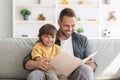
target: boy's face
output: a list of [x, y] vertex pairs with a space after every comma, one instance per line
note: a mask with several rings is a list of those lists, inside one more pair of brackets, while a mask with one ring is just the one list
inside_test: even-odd
[[56, 34], [54, 32], [54, 36], [48, 35], [42, 35], [41, 39], [42, 39], [43, 44], [48, 47], [51, 47], [55, 42], [56, 38]]

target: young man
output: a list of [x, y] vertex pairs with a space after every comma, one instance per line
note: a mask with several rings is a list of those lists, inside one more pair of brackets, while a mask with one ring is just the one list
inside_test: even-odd
[[[68, 8], [66, 8], [62, 10], [59, 17], [58, 23], [60, 27], [59, 32], [58, 30], [58, 35], [56, 40], [56, 44], [60, 45], [63, 50], [64, 51], [70, 54], [71, 55], [75, 56], [81, 59], [83, 59], [87, 57], [91, 54], [91, 52], [87, 38], [85, 36], [78, 34], [74, 32], [76, 23], [76, 17], [75, 13], [72, 9]], [[31, 54], [28, 54], [24, 59], [23, 64], [24, 68], [28, 70], [35, 70], [29, 74], [27, 79], [30, 80], [46, 80], [45, 76], [44, 71], [50, 70], [51, 68], [51, 66], [47, 64], [45, 59], [40, 61], [35, 61], [31, 60]], [[91, 59], [90, 59], [84, 64], [79, 66], [76, 70], [72, 72], [70, 76], [69, 75], [68, 80], [94, 80], [93, 70], [94, 71], [96, 67], [95, 63], [94, 65], [94, 60], [92, 56]]]

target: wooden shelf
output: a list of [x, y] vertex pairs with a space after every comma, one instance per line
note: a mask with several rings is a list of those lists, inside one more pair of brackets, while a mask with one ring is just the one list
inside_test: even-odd
[[[59, 13], [63, 8], [68, 7], [74, 9], [77, 15], [76, 16], [81, 19], [78, 19], [81, 21], [77, 21], [77, 27], [81, 27], [83, 28], [85, 32], [87, 37], [90, 39], [99, 39], [107, 39], [107, 37], [102, 37], [102, 33], [104, 29], [109, 28], [113, 30], [111, 31], [116, 34], [112, 34], [112, 39], [119, 38], [120, 38], [120, 37], [115, 37], [117, 36], [115, 35], [119, 36], [120, 33], [118, 32], [120, 29], [119, 27], [120, 23], [120, 5], [119, 7], [120, 0], [116, 0], [112, 2], [111, 0], [110, 4], [104, 4], [103, 0], [84, 0], [89, 2], [87, 3], [88, 2], [81, 4], [77, 4], [80, 2], [76, 0], [73, 3], [73, 0], [69, 0], [69, 4], [65, 5], [61, 4], [61, 1], [59, 0], [51, 0], [53, 1], [46, 0], [42, 0], [44, 1], [40, 4], [37, 4], [37, 1], [27, 0], [13, 0], [13, 37], [18, 38], [37, 38], [33, 36], [25, 37], [20, 37], [22, 36], [20, 35], [25, 33], [29, 35], [37, 35], [35, 31], [38, 30], [38, 29], [41, 25], [48, 23], [53, 24], [59, 29], [57, 21], [59, 16]], [[27, 21], [22, 20], [22, 17], [19, 12], [22, 8], [27, 8], [31, 10], [32, 14], [31, 13], [31, 18]], [[107, 19], [105, 18], [109, 17], [109, 12], [111, 11], [115, 11], [117, 16], [116, 17], [116, 21], [106, 21]], [[41, 13], [45, 14], [46, 20], [44, 21], [38, 21], [37, 19], [39, 15]], [[26, 26], [26, 23], [28, 27], [24, 27]], [[28, 31], [25, 29], [29, 29]], [[39, 26], [39, 27], [37, 27], [35, 26]], [[90, 19], [91, 21], [88, 20]], [[113, 26], [115, 25], [116, 27]], [[35, 27], [33, 28], [34, 25]], [[118, 30], [117, 32], [115, 31]], [[116, 3], [114, 2], [116, 1]], [[90, 1], [90, 5], [89, 3]], [[21, 26], [22, 24], [22, 28]]]
[[44, 21], [32, 20], [24, 21], [26, 20], [17, 20], [16, 23], [25, 23], [23, 24], [29, 23], [27, 24], [32, 23], [30, 24], [35, 23], [49, 23], [54, 24], [56, 22], [52, 21]]
[[95, 4], [97, 5], [87, 5], [75, 4], [74, 5], [72, 4], [65, 5], [61, 4], [59, 4], [56, 6], [63, 7], [72, 7], [70, 6], [77, 7], [99, 7], [99, 5]]
[[103, 21], [105, 22], [101, 22], [104, 24], [120, 24], [120, 21]]
[[109, 7], [107, 8], [116, 7], [120, 7], [120, 5], [112, 5], [102, 4], [101, 7]]
[[77, 21], [77, 23], [88, 24], [99, 24], [99, 22], [97, 21]]
[[49, 5], [51, 4], [47, 5], [49, 4], [16, 4], [16, 7], [24, 7], [22, 6], [29, 7], [55, 7], [55, 5]]

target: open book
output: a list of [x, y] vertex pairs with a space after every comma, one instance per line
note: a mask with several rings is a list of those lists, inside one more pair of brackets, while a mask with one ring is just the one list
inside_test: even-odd
[[76, 57], [70, 55], [66, 53], [61, 51], [60, 54], [58, 54], [53, 60], [52, 59], [50, 63], [54, 70], [66, 76], [69, 76], [76, 68], [82, 64], [83, 64], [88, 60], [89, 60], [91, 56], [93, 56], [98, 52], [96, 52], [92, 54], [88, 57], [83, 60], [80, 59]]
[[97, 53], [97, 51], [95, 52], [94, 53], [89, 55], [87, 58], [83, 59], [83, 63], [84, 63], [90, 59], [90, 58], [95, 56]]

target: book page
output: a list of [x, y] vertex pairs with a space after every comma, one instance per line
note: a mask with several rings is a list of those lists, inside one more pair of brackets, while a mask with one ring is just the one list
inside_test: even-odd
[[98, 52], [97, 51], [95, 52], [94, 53], [89, 55], [87, 58], [83, 59], [83, 63], [84, 63], [90, 59], [90, 58], [95, 56]]

